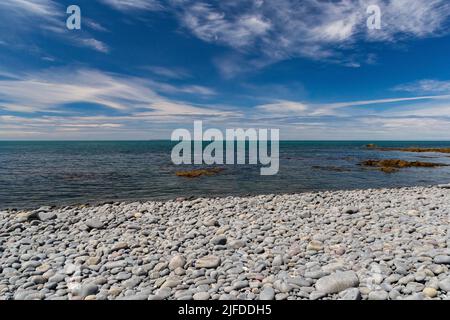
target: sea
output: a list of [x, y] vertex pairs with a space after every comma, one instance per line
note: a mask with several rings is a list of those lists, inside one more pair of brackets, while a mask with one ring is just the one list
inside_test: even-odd
[[[450, 142], [425, 141], [281, 141], [279, 151], [279, 173], [272, 176], [261, 176], [259, 165], [228, 165], [212, 166], [174, 165], [171, 160], [171, 150], [175, 143], [170, 141], [0, 141], [0, 209], [29, 209], [44, 206], [61, 206], [83, 204], [97, 204], [120, 201], [168, 200], [183, 197], [209, 197], [242, 196], [264, 194], [297, 193], [326, 190], [345, 190], [375, 188], [433, 185], [450, 182], [450, 167], [428, 168], [407, 168], [395, 173], [384, 173], [377, 169], [360, 166], [361, 161], [371, 159], [402, 159], [410, 161], [424, 161], [450, 164], [450, 154], [383, 151], [367, 148], [367, 144], [375, 144], [381, 147], [450, 147]], [[213, 167], [224, 168], [218, 175], [189, 178], [177, 176], [178, 171]]]

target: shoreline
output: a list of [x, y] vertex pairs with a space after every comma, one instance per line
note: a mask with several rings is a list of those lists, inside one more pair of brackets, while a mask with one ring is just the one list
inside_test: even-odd
[[142, 204], [154, 202], [160, 203], [173, 202], [201, 200], [220, 200], [228, 198], [237, 198], [241, 199], [257, 197], [288, 196], [296, 196], [300, 195], [333, 192], [348, 192], [373, 191], [390, 189], [395, 190], [399, 189], [418, 188], [431, 188], [450, 189], [450, 183], [448, 184], [441, 184], [437, 185], [429, 184], [419, 185], [421, 184], [388, 187], [372, 188], [348, 188], [326, 189], [310, 189], [302, 191], [284, 192], [259, 193], [259, 192], [252, 193], [234, 194], [233, 193], [213, 196], [188, 195], [182, 196], [173, 196], [149, 198], [140, 198], [124, 200], [102, 200], [94, 201], [66, 202], [59, 204], [55, 204], [25, 207], [10, 207], [0, 208], [0, 214], [3, 212], [14, 213], [27, 212], [40, 210], [42, 208], [53, 211], [77, 208], [91, 208], [100, 207], [106, 205], [126, 205], [138, 203]]
[[302, 193], [247, 196], [231, 196], [182, 200], [119, 202], [111, 204], [66, 206], [33, 210], [0, 210], [0, 299], [83, 299], [87, 300], [120, 299], [143, 300], [182, 299], [260, 300], [309, 299], [383, 300], [414, 299], [450, 299], [450, 191], [447, 186], [432, 186], [334, 191], [314, 191]]

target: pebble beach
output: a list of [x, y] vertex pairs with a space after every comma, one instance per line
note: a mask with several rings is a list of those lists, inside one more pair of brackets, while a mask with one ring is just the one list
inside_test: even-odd
[[450, 299], [450, 186], [435, 186], [324, 192], [243, 197], [180, 199], [173, 200], [72, 206], [59, 208], [43, 207], [36, 210], [0, 210], [0, 300], [160, 300], [318, 300], [446, 300]]

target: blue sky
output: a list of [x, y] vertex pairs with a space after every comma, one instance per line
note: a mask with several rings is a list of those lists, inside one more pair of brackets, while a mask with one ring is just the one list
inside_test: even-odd
[[[450, 4], [445, 0], [301, 0], [232, 0], [228, 1], [158, 0], [75, 0], [65, 1], [43, 0], [1, 0], [0, 8], [0, 139], [169, 139], [174, 128], [192, 128], [193, 120], [203, 120], [205, 127], [227, 128], [246, 127], [279, 128], [282, 139], [438, 139], [450, 139]], [[81, 7], [81, 30], [67, 30], [66, 25], [66, 8], [73, 3]], [[381, 30], [367, 29], [367, 7], [374, 4], [381, 9]]]

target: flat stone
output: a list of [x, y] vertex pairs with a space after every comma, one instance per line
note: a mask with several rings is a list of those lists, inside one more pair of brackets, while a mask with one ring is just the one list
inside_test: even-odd
[[104, 264], [104, 268], [106, 269], [123, 268], [127, 266], [129, 264], [124, 260], [117, 260], [119, 261], [114, 261], [108, 262]]
[[238, 290], [248, 287], [249, 283], [247, 280], [243, 280], [245, 281], [238, 281], [233, 284], [233, 288], [234, 290]]
[[438, 255], [434, 257], [434, 263], [439, 264], [450, 264], [450, 256], [444, 255]]
[[230, 241], [228, 245], [230, 248], [237, 249], [241, 248], [246, 246], [246, 242], [242, 240], [233, 240], [231, 241]]
[[210, 293], [206, 292], [198, 292], [193, 295], [193, 300], [208, 300], [210, 297]]
[[161, 285], [161, 288], [172, 288], [176, 287], [182, 283], [182, 281], [177, 277], [169, 277], [171, 278], [167, 278], [165, 282]]
[[328, 276], [323, 277], [318, 280], [317, 281], [315, 286], [318, 291], [328, 294], [338, 293], [339, 292], [352, 287], [356, 287], [359, 285], [359, 281], [358, 277], [355, 272], [351, 271], [346, 271], [344, 272], [338, 271]]
[[115, 244], [114, 244], [112, 248], [111, 247], [111, 251], [117, 251], [125, 249], [128, 249], [129, 245], [125, 242], [119, 242]]
[[141, 301], [148, 300], [149, 296], [148, 294], [135, 294], [137, 295], [132, 295], [128, 296], [118, 297], [117, 300], [121, 300], [136, 301]]
[[85, 223], [86, 226], [91, 229], [103, 229], [105, 228], [105, 224], [101, 221], [98, 219], [89, 219], [91, 220], [87, 220]]
[[52, 212], [39, 212], [37, 215], [38, 219], [44, 222], [47, 221], [49, 221], [57, 218], [57, 217], [56, 213]]
[[218, 227], [219, 225], [219, 221], [218, 223], [217, 219], [211, 218], [213, 219], [207, 219], [203, 221], [203, 225], [206, 226], [210, 226], [208, 227], [214, 226]]
[[318, 251], [319, 251], [323, 250], [323, 246], [322, 242], [316, 240], [312, 240], [314, 241], [309, 242], [307, 246], [307, 250]]
[[196, 260], [195, 265], [196, 268], [215, 268], [219, 266], [221, 262], [221, 261], [220, 257], [214, 256], [206, 256]]

